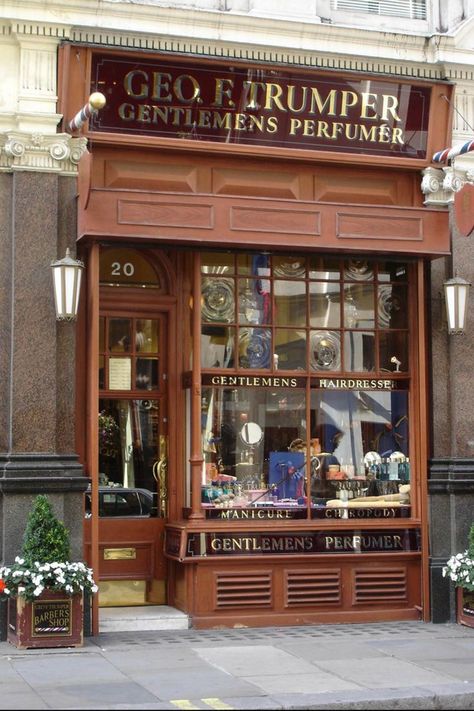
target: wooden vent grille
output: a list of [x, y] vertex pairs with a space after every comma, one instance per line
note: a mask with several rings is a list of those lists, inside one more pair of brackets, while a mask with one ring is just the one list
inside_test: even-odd
[[341, 574], [339, 569], [309, 570], [286, 571], [286, 603], [287, 607], [309, 605], [313, 606], [333, 604], [340, 604], [341, 600]]
[[216, 574], [216, 609], [220, 609], [232, 607], [270, 607], [272, 602], [272, 581], [271, 572], [223, 573]]
[[381, 568], [371, 569], [359, 569], [354, 571], [355, 578], [354, 583], [354, 600], [355, 604], [373, 604], [393, 602], [407, 601], [407, 572], [405, 568]]

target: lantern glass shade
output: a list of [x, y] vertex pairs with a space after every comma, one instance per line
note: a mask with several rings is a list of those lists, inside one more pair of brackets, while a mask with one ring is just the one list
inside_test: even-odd
[[79, 260], [73, 259], [70, 254], [70, 250], [67, 248], [65, 257], [61, 260], [56, 261], [51, 264], [53, 279], [54, 294], [57, 320], [62, 320], [71, 321], [76, 319], [78, 311], [82, 272], [85, 265]]
[[444, 283], [445, 298], [447, 311], [448, 329], [448, 334], [464, 334], [467, 309], [467, 302], [470, 283], [459, 277], [455, 277]]

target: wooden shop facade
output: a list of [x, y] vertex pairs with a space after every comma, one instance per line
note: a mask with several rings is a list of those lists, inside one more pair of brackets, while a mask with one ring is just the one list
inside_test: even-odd
[[429, 261], [450, 251], [447, 209], [426, 208], [420, 188], [421, 174], [436, 149], [449, 143], [449, 84], [287, 65], [116, 50], [65, 43], [60, 55], [60, 113], [71, 118], [93, 92], [102, 92], [107, 102], [82, 131], [89, 144], [79, 168], [77, 250], [85, 265], [85, 284], [77, 333], [77, 449], [90, 480], [85, 521], [85, 551], [100, 580], [100, 606], [168, 604], [188, 613], [194, 627], [429, 619], [427, 467], [430, 431], [427, 314]]

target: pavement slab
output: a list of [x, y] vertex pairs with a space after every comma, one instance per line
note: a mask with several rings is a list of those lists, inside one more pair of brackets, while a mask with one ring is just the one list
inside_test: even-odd
[[346, 660], [331, 660], [326, 662], [318, 661], [317, 666], [348, 681], [352, 681], [360, 686], [371, 689], [384, 688], [394, 688], [416, 686], [457, 681], [454, 677], [425, 669], [418, 665], [394, 658], [378, 657], [380, 658], [352, 659], [349, 665]]
[[395, 709], [474, 709], [474, 630], [455, 624], [438, 625], [414, 622], [345, 625], [313, 625], [283, 628], [192, 630], [133, 632], [112, 632], [86, 639], [82, 648], [19, 650], [5, 642], [0, 642], [0, 709], [162, 709], [184, 711], [199, 709], [226, 711], [233, 709], [294, 709], [374, 710]]

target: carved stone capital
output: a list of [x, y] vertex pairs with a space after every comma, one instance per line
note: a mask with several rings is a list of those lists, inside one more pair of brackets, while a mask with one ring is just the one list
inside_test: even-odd
[[445, 184], [446, 175], [443, 169], [429, 166], [422, 171], [423, 178], [421, 184], [421, 189], [425, 196], [424, 204], [431, 207], [437, 207], [444, 208], [454, 200], [454, 191]]
[[12, 131], [0, 132], [0, 172], [10, 172], [19, 170], [40, 172], [57, 173], [63, 175], [77, 175], [78, 164], [87, 147], [87, 139], [83, 137], [73, 137], [68, 134], [47, 134]]
[[455, 193], [460, 191], [465, 184], [464, 175], [460, 173], [451, 167], [443, 167], [444, 176], [443, 183], [443, 187], [446, 192], [450, 192]]

